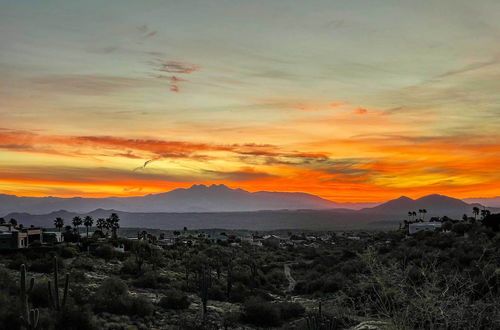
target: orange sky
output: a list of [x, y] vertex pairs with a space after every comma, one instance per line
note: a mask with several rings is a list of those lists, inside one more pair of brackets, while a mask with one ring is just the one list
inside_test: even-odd
[[238, 1], [201, 4], [190, 1], [145, 4], [110, 1], [105, 6], [94, 0], [70, 3], [55, 0], [47, 3], [37, 2], [27, 6], [19, 2], [0, 3], [0, 193], [33, 196], [127, 196], [157, 193], [201, 183], [220, 183], [252, 191], [302, 191], [340, 202], [375, 202], [406, 195], [414, 198], [435, 192], [460, 198], [500, 196], [500, 96], [498, 89], [500, 74], [498, 2], [477, 3], [472, 16], [468, 1], [442, 1], [430, 5], [418, 2], [372, 4], [353, 1], [343, 2], [317, 1], [287, 5], [279, 1], [252, 2]]

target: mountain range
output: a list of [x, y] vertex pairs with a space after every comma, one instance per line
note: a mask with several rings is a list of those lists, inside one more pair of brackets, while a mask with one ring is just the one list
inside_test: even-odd
[[310, 194], [298, 192], [270, 192], [266, 191], [250, 192], [240, 189], [232, 189], [222, 184], [209, 186], [203, 185], [194, 185], [188, 189], [180, 188], [164, 193], [135, 197], [86, 198], [78, 197], [69, 198], [47, 197], [21, 197], [10, 195], [0, 195], [0, 215], [12, 212], [25, 212], [35, 214], [40, 214], [60, 210], [66, 210], [76, 212], [89, 212], [98, 208], [119, 210], [129, 212], [228, 212], [289, 209], [332, 209], [336, 208], [359, 209], [376, 205], [376, 203], [336, 203]]
[[[274, 229], [309, 229], [374, 228], [373, 226], [393, 226], [407, 218], [408, 211], [427, 210], [426, 218], [445, 215], [460, 219], [464, 213], [471, 216], [473, 207], [485, 208], [479, 203], [467, 203], [462, 200], [446, 196], [435, 194], [414, 199], [404, 196], [379, 204], [372, 203], [362, 204], [336, 203], [307, 193], [261, 192], [250, 192], [240, 189], [232, 189], [222, 185], [195, 185], [187, 189], [177, 189], [170, 192], [139, 197], [126, 197], [92, 198], [20, 197], [9, 195], [0, 195], [0, 215], [7, 219], [14, 218], [25, 225], [36, 225], [50, 227], [56, 217], [63, 217], [68, 223], [72, 217], [89, 215], [94, 218], [107, 217], [113, 211], [120, 215], [122, 227], [143, 227], [165, 229], [177, 229], [187, 226], [191, 228], [213, 228], [269, 230]], [[500, 212], [500, 209], [488, 207], [491, 212]]]

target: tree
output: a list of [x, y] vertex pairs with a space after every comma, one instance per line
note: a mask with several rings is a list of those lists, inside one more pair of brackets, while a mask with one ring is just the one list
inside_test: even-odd
[[16, 227], [18, 223], [16, 219], [12, 218], [11, 218], [9, 222], [11, 225], [15, 227], [15, 225]]
[[116, 213], [112, 213], [109, 218], [106, 219], [107, 227], [109, 229], [111, 229], [113, 238], [117, 238], [117, 230], [120, 226], [119, 225], [120, 218], [119, 217]]
[[82, 225], [83, 222], [81, 218], [82, 217], [76, 216], [72, 219], [72, 223], [75, 228], [75, 230], [78, 234], [79, 232], [79, 226]]
[[54, 226], [59, 229], [59, 232], [61, 232], [62, 227], [63, 229], [64, 223], [64, 219], [60, 217], [57, 217], [54, 221]]
[[91, 227], [92, 226], [94, 221], [92, 217], [90, 216], [86, 216], [83, 221], [83, 223], [86, 228], [87, 237], [88, 239], [89, 227]]
[[103, 218], [98, 218], [97, 221], [96, 226], [102, 233], [103, 231], [106, 226], [106, 220]]
[[410, 210], [408, 213], [408, 221], [411, 221], [412, 212]]
[[6, 223], [5, 219], [3, 218], [4, 217], [0, 218], [0, 225], [2, 225]]
[[477, 220], [477, 215], [479, 215], [479, 211], [480, 212], [478, 207], [473, 207], [473, 209], [474, 219]]
[[481, 219], [483, 219], [487, 216], [491, 214], [492, 213], [488, 210], [485, 209], [481, 210]]
[[422, 209], [423, 219], [425, 222], [425, 216], [427, 212], [427, 210], [426, 209]]

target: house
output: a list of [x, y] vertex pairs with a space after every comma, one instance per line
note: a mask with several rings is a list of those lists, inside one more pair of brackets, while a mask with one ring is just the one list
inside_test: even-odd
[[280, 246], [281, 238], [275, 235], [265, 235], [262, 240], [262, 244], [269, 247], [278, 247]]
[[42, 229], [40, 228], [34, 227], [31, 227], [27, 228], [23, 228], [21, 232], [26, 233], [28, 240], [28, 246], [32, 244], [37, 241], [40, 243], [44, 242], [43, 241]]
[[409, 234], [411, 235], [421, 231], [432, 231], [438, 228], [441, 228], [442, 224], [441, 222], [422, 222], [420, 223], [415, 223], [409, 224]]
[[15, 249], [24, 248], [28, 247], [28, 236], [26, 232], [20, 231], [11, 225], [10, 224], [0, 225], [0, 249]]
[[42, 235], [43, 241], [47, 243], [53, 243], [51, 244], [59, 243], [63, 242], [63, 236], [61, 232], [43, 232]]

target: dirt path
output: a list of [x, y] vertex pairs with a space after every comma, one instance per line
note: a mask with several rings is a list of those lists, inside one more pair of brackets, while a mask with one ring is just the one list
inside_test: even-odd
[[293, 291], [296, 284], [296, 283], [295, 279], [291, 276], [291, 271], [290, 264], [284, 264], [284, 274], [289, 283], [288, 287], [286, 291], [288, 293], [294, 292]]

